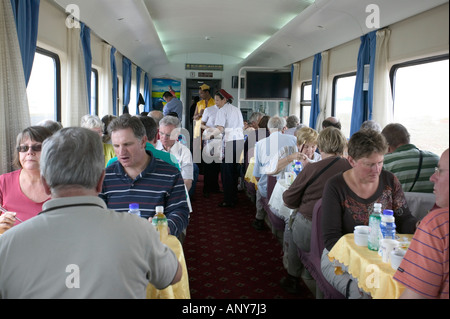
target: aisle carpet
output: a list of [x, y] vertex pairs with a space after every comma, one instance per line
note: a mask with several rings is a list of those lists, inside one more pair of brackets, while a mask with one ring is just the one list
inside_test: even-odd
[[287, 274], [282, 264], [282, 248], [269, 229], [262, 231], [255, 230], [251, 225], [255, 215], [255, 206], [243, 191], [238, 193], [238, 205], [234, 208], [219, 208], [217, 204], [223, 200], [223, 194], [213, 194], [208, 198], [204, 198], [202, 194], [203, 186], [203, 177], [201, 174], [196, 189], [195, 199], [192, 203], [193, 209], [183, 246], [188, 270], [191, 295], [191, 299], [315, 299], [309, 289], [302, 283], [304, 293], [297, 295], [293, 295], [286, 292], [279, 286], [279, 280]]

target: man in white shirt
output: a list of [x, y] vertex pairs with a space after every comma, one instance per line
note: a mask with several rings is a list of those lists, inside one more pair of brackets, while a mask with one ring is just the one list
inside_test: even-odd
[[159, 137], [160, 135], [159, 143], [156, 144], [156, 149], [165, 151], [170, 153], [176, 157], [178, 161], [183, 179], [187, 189], [191, 194], [190, 190], [193, 185], [194, 177], [194, 171], [192, 155], [188, 148], [178, 141], [179, 132], [178, 128], [180, 123], [177, 117], [171, 116], [164, 116], [159, 123]]
[[268, 128], [270, 132], [269, 136], [257, 142], [255, 146], [255, 162], [253, 174], [258, 182], [258, 186], [256, 198], [256, 207], [257, 209], [256, 218], [252, 225], [259, 230], [263, 229], [264, 220], [266, 213], [260, 200], [263, 197], [267, 197], [267, 173], [273, 171], [273, 170], [270, 164], [272, 156], [277, 156], [280, 149], [286, 146], [297, 148], [297, 140], [295, 136], [282, 133], [286, 125], [286, 119], [276, 116], [270, 118], [268, 124]]

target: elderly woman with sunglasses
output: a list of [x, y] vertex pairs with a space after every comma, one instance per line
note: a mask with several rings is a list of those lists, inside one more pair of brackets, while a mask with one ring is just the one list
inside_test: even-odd
[[18, 169], [0, 176], [0, 202], [2, 213], [0, 217], [0, 234], [9, 229], [16, 224], [35, 216], [42, 210], [42, 204], [49, 199], [49, 194], [46, 193], [40, 178], [40, 159], [42, 143], [46, 138], [52, 135], [51, 131], [44, 127], [38, 126], [30, 126], [18, 134], [16, 141], [16, 151], [13, 162], [14, 167]]

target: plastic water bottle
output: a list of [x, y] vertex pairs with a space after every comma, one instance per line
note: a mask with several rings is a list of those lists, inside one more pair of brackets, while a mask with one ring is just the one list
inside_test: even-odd
[[163, 242], [165, 241], [168, 235], [168, 222], [166, 217], [164, 214], [164, 206], [156, 206], [155, 210], [156, 212], [152, 219], [152, 224], [154, 225], [160, 236], [160, 240]]
[[373, 212], [369, 217], [369, 229], [368, 248], [371, 250], [378, 251], [379, 248], [380, 234], [381, 214], [382, 204], [380, 203], [374, 203], [374, 208]]
[[393, 215], [393, 211], [385, 209], [381, 218], [380, 229], [381, 229], [382, 239], [395, 239], [396, 237], [396, 230], [395, 219]]
[[129, 206], [129, 211], [127, 211], [131, 214], [135, 215], [139, 217], [141, 217], [141, 213], [139, 209], [139, 204], [135, 203], [130, 203]]
[[303, 167], [301, 161], [297, 161], [295, 162], [294, 171], [297, 176], [300, 172], [301, 172]]

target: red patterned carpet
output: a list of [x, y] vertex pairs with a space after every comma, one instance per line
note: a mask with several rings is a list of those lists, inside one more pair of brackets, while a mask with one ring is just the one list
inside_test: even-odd
[[191, 297], [193, 299], [315, 299], [309, 289], [302, 283], [305, 292], [300, 295], [292, 295], [284, 291], [279, 284], [280, 279], [285, 276], [286, 272], [282, 264], [282, 248], [269, 229], [262, 231], [255, 230], [251, 224], [255, 215], [255, 206], [243, 191], [238, 194], [239, 202], [235, 208], [219, 208], [217, 204], [223, 200], [222, 194], [212, 194], [208, 199], [202, 196], [203, 184], [201, 175], [196, 187], [196, 194], [193, 203], [193, 210], [183, 246], [189, 274]]

